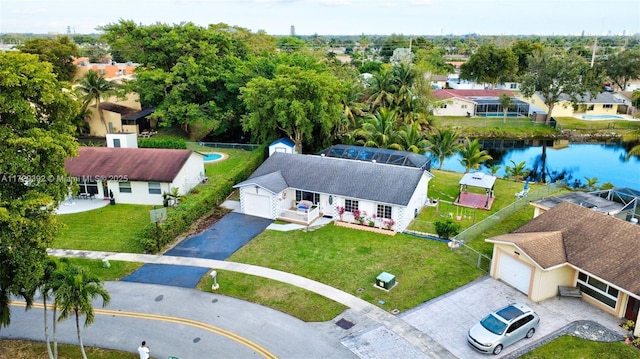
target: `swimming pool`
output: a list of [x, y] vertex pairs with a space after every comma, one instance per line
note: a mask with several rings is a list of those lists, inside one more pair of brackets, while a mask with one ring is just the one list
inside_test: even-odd
[[223, 157], [223, 155], [219, 153], [205, 153], [204, 156], [203, 161], [206, 163], [218, 161], [222, 159]]
[[581, 118], [587, 120], [608, 120], [625, 119], [623, 116], [615, 115], [582, 115]]

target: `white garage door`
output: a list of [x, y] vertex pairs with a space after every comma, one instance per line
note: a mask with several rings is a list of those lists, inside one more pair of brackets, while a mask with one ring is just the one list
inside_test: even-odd
[[531, 267], [506, 254], [501, 254], [500, 261], [499, 278], [524, 293], [528, 295], [531, 275]]
[[271, 218], [271, 210], [270, 197], [254, 194], [245, 194], [244, 199], [244, 214], [251, 215], [266, 218]]

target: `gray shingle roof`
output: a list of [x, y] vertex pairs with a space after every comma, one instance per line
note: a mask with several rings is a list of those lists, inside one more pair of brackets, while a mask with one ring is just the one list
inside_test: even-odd
[[[611, 93], [607, 92], [602, 92], [593, 97], [589, 94], [585, 94], [584, 96], [577, 96], [578, 103], [591, 104], [621, 104], [622, 102], [614, 97]], [[571, 101], [570, 97], [566, 94], [562, 94], [558, 97], [560, 101]], [[545, 96], [541, 92], [537, 92], [538, 96], [546, 102]]]
[[281, 153], [274, 153], [245, 181], [233, 187], [241, 187], [249, 185], [258, 185], [272, 192], [277, 193], [288, 187], [311, 192], [322, 193], [389, 204], [402, 205], [408, 205], [417, 185], [421, 179], [424, 171], [418, 168], [391, 165], [319, 156]]

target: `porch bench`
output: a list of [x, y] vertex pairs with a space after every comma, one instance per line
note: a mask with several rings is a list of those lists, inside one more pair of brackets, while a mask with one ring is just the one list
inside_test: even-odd
[[576, 297], [581, 298], [582, 296], [581, 291], [579, 287], [563, 286], [558, 286], [558, 292], [560, 297]]

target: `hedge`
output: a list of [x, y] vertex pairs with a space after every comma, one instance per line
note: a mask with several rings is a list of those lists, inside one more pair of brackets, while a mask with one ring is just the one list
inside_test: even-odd
[[186, 149], [186, 143], [183, 139], [161, 138], [142, 138], [138, 140], [138, 147], [143, 148], [153, 148], [176, 149]]
[[166, 221], [157, 226], [151, 223], [146, 226], [139, 240], [147, 253], [157, 253], [166, 245], [173, 242], [177, 237], [185, 233], [196, 220], [208, 214], [212, 211], [220, 213], [226, 211], [218, 206], [226, 199], [233, 190], [233, 185], [242, 181], [249, 177], [264, 160], [267, 146], [265, 145], [253, 151], [251, 159], [240, 164], [228, 173], [226, 180], [213, 183], [199, 184], [189, 194], [182, 196], [179, 205], [175, 208], [168, 208]]

